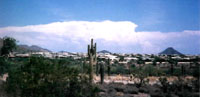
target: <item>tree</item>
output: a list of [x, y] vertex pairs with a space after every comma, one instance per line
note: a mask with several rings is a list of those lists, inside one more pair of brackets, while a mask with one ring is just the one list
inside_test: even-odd
[[119, 56], [119, 61], [124, 61], [124, 56]]
[[170, 57], [172, 56], [170, 55], [169, 54], [167, 61], [169, 62], [170, 66], [170, 74], [173, 75], [174, 73], [174, 65], [177, 65], [178, 62]]
[[16, 49], [17, 44], [16, 46], [16, 40], [14, 38], [8, 37], [4, 37], [3, 40], [3, 47], [1, 49], [1, 55], [4, 56], [8, 56], [10, 52], [11, 52], [15, 49]]
[[8, 64], [5, 58], [4, 57], [0, 57], [0, 76], [1, 76], [5, 73], [7, 72], [8, 68]]
[[161, 61], [160, 57], [156, 56], [155, 56], [153, 61], [153, 65], [156, 66], [158, 61], [159, 63]]
[[141, 56], [139, 58], [138, 56], [137, 64], [139, 64], [140, 69], [141, 67], [141, 65], [145, 63], [143, 60]]

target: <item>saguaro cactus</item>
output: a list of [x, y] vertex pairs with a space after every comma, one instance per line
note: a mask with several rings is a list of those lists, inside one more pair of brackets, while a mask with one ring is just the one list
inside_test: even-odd
[[108, 76], [110, 76], [110, 72], [111, 66], [110, 68], [111, 63], [110, 65], [111, 61], [108, 57], [107, 66], [107, 70]]
[[101, 84], [103, 84], [104, 80], [104, 66], [102, 62], [100, 65], [100, 74], [101, 80]]
[[84, 57], [82, 64], [82, 73], [86, 73], [87, 72], [86, 65], [86, 59]]
[[96, 55], [96, 42], [94, 46], [93, 44], [93, 39], [91, 39], [91, 45], [88, 45], [88, 54], [90, 67], [89, 70], [89, 77], [91, 84], [93, 81], [93, 65], [97, 64], [96, 63], [96, 58], [97, 60]]
[[181, 68], [182, 76], [186, 75], [185, 74], [185, 68], [183, 64], [182, 63]]
[[172, 56], [168, 56], [168, 62], [170, 65], [170, 74], [173, 75], [174, 71], [174, 67], [175, 61], [170, 57]]
[[174, 69], [174, 65], [172, 63], [170, 67], [171, 70], [170, 71], [171, 75], [173, 75]]

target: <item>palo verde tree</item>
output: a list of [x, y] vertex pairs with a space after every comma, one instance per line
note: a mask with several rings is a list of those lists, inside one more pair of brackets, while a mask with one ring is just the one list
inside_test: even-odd
[[16, 50], [17, 45], [16, 44], [16, 40], [14, 38], [8, 37], [4, 37], [3, 40], [3, 47], [1, 49], [1, 55], [4, 56], [8, 56], [10, 52], [12, 52], [15, 48]]

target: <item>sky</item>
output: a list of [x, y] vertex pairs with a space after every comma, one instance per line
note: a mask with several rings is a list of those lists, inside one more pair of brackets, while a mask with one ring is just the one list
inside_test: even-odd
[[37, 45], [52, 51], [87, 52], [87, 47], [92, 37], [97, 44], [97, 51], [106, 50], [117, 53], [139, 53], [156, 54], [162, 51], [168, 47], [172, 47], [184, 54], [200, 54], [200, 0], [0, 0], [0, 37], [8, 36], [18, 39], [18, 44]]

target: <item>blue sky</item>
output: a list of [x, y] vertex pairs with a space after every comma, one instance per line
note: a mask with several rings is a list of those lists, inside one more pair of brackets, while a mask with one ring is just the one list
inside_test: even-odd
[[[132, 43], [126, 42], [125, 45], [118, 45], [116, 39], [111, 36], [114, 40], [108, 40], [105, 37], [101, 38], [97, 37], [96, 39], [99, 44], [99, 49], [106, 49], [110, 50], [114, 52], [141, 53], [158, 53], [162, 50], [169, 46], [172, 46], [178, 50], [183, 53], [190, 54], [200, 54], [200, 42], [199, 38], [200, 22], [200, 0], [70, 0], [72, 1], [66, 0], [0, 0], [0, 29], [3, 29], [7, 27], [25, 27], [31, 25], [45, 25], [57, 22], [61, 22], [62, 23], [72, 21], [76, 21], [79, 23], [75, 26], [79, 25], [80, 21], [102, 23], [102, 21], [110, 21], [116, 23], [122, 21], [128, 21], [138, 26], [132, 28], [134, 29], [133, 33], [146, 32], [146, 35], [150, 35], [150, 33], [157, 35], [155, 32], [159, 32], [164, 35], [168, 37], [159, 44], [156, 40], [149, 38], [151, 36], [146, 36], [147, 38], [143, 39], [139, 41], [138, 38], [136, 43]], [[43, 45], [39, 43], [21, 39], [19, 39], [20, 43], [34, 44], [42, 46], [54, 51], [64, 50], [68, 51], [81, 52], [85, 52], [83, 44], [87, 44], [88, 40], [87, 38], [78, 50], [73, 42], [81, 44], [83, 40], [75, 40], [68, 37], [61, 37], [65, 39], [63, 44], [62, 42], [49, 45]], [[13, 32], [17, 32], [15, 28], [15, 30], [8, 30], [10, 31], [0, 30], [4, 34], [0, 34], [3, 36], [8, 35], [18, 38], [20, 37], [20, 33], [11, 33]], [[36, 34], [36, 37], [42, 36], [42, 31], [35, 31], [28, 32], [30, 31], [20, 31], [27, 34], [25, 37], [29, 38], [33, 34], [39, 32], [41, 33]], [[188, 31], [191, 32], [189, 36], [185, 36], [181, 35]], [[174, 36], [168, 36], [168, 33], [175, 33]], [[64, 42], [72, 46], [63, 46]], [[43, 40], [45, 43], [43, 44], [51, 44], [54, 40], [50, 43]], [[177, 35], [176, 40], [170, 38]], [[116, 45], [111, 47], [112, 43], [117, 43]], [[152, 51], [148, 51], [149, 45], [150, 47]], [[87, 27], [91, 27], [89, 23]], [[137, 40], [129, 40], [134, 42]], [[105, 45], [105, 43], [110, 44], [111, 45]], [[190, 42], [184, 39], [191, 40]], [[57, 47], [53, 46], [59, 44]], [[167, 45], [163, 45], [164, 42]], [[137, 37], [142, 37], [136, 35]], [[148, 44], [148, 47], [145, 46]]]

